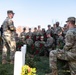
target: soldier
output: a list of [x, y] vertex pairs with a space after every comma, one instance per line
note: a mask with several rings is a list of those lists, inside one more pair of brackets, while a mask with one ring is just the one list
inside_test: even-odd
[[26, 36], [26, 28], [23, 28], [23, 32], [21, 32], [20, 37], [21, 39], [25, 40]]
[[65, 23], [63, 30], [63, 35], [65, 36], [67, 31], [68, 31], [67, 23], [66, 25]]
[[59, 22], [56, 22], [56, 26], [54, 34], [58, 35], [58, 33], [62, 31], [62, 29], [59, 25]]
[[53, 38], [53, 34], [54, 34], [52, 27], [51, 29], [51, 25], [48, 25], [48, 30], [46, 32], [47, 35], [49, 33]]
[[37, 28], [35, 26], [34, 30], [33, 35], [37, 35]]
[[37, 32], [37, 28], [35, 26], [33, 34], [33, 41], [35, 44]]
[[62, 29], [59, 25], [59, 22], [56, 22], [56, 27], [54, 31], [54, 33], [55, 45], [57, 45], [58, 35], [61, 31], [62, 33]]
[[13, 64], [14, 60], [14, 56], [16, 49], [16, 45], [15, 36], [14, 37], [15, 33], [14, 21], [13, 23], [12, 19], [14, 15], [13, 11], [12, 10], [8, 10], [7, 13], [7, 18], [4, 20], [3, 25], [3, 35], [2, 36], [3, 40], [3, 44], [2, 57], [2, 64], [6, 64], [8, 62], [6, 60], [7, 56], [7, 52], [8, 48], [7, 50], [7, 43], [10, 49], [10, 64]]
[[55, 32], [56, 26], [56, 24], [53, 24], [53, 29]]
[[72, 75], [76, 75], [76, 34], [75, 21], [75, 17], [69, 17], [67, 21], [66, 20], [67, 24], [67, 27], [68, 25], [69, 29], [66, 34], [65, 39], [65, 44], [63, 48], [63, 50], [59, 50], [61, 49], [51, 51], [49, 55], [49, 60], [50, 66], [52, 69], [52, 74], [50, 75], [58, 75], [57, 68], [57, 63], [56, 65], [57, 61], [57, 58], [62, 60], [66, 60], [68, 62], [71, 74]]
[[28, 31], [27, 36], [31, 36], [31, 39], [33, 35], [31, 31], [31, 28], [29, 28], [29, 33]]
[[62, 49], [64, 45], [65, 41], [64, 43], [64, 37], [62, 36], [62, 32], [61, 32], [58, 34], [57, 45], [56, 47], [60, 49]]
[[40, 36], [42, 35], [42, 33], [40, 25], [38, 25], [37, 35]]
[[36, 40], [34, 44], [35, 44], [35, 47], [39, 48], [40, 44], [39, 45], [40, 41], [38, 40]]
[[44, 55], [45, 53], [45, 48], [44, 44], [45, 46], [44, 36], [41, 36], [40, 39], [40, 43], [39, 41], [40, 46], [40, 50], [39, 48], [40, 52], [39, 51], [40, 55]]
[[45, 28], [42, 28], [42, 34], [44, 37], [44, 41], [48, 40], [47, 39]]
[[28, 39], [26, 39], [25, 43], [30, 46], [33, 44], [33, 41], [30, 35]]
[[20, 37], [19, 39], [18, 34], [15, 34], [15, 39], [17, 44], [20, 40]]
[[49, 34], [47, 33], [51, 34], [51, 25], [48, 25], [48, 30], [47, 28], [46, 34]]
[[44, 36], [41, 36], [40, 39], [40, 43], [45, 44], [44, 40]]
[[47, 52], [49, 55], [49, 52], [51, 49], [53, 45], [54, 41], [54, 40], [51, 36], [49, 32], [47, 35], [47, 41], [45, 42], [45, 46], [47, 50], [48, 48]]

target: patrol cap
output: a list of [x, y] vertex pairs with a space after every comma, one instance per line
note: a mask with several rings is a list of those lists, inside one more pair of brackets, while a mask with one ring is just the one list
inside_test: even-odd
[[26, 30], [25, 26], [23, 29], [24, 30]]
[[40, 25], [38, 25], [38, 28], [40, 28]]
[[8, 10], [7, 13], [8, 15], [10, 13], [15, 14], [12, 10]]
[[68, 24], [64, 24], [64, 27], [68, 26], [66, 25]]
[[28, 29], [31, 30], [31, 28]]
[[74, 17], [69, 17], [66, 22], [76, 22], [76, 18]]
[[38, 28], [35, 27], [34, 29], [36, 30]]
[[48, 25], [48, 27], [51, 27], [51, 25]]
[[59, 22], [56, 22], [56, 25], [59, 25]]

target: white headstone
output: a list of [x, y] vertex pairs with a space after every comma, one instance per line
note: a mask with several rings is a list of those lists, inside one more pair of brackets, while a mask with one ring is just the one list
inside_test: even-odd
[[21, 75], [21, 72], [23, 64], [22, 61], [23, 63], [22, 56], [22, 52], [20, 51], [16, 51], [15, 55], [14, 68], [14, 75]]
[[21, 47], [22, 56], [22, 60], [24, 66], [25, 64], [25, 59], [26, 49], [26, 45], [25, 45]]
[[26, 49], [26, 45], [25, 45], [21, 47], [21, 51], [16, 51], [15, 56], [14, 60], [15, 58], [14, 63], [14, 75], [21, 75], [22, 67], [24, 64], [25, 66], [25, 59]]

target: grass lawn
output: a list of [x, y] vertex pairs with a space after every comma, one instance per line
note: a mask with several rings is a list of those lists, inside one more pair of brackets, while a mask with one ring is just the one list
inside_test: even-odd
[[[26, 64], [33, 68], [34, 66], [37, 70], [37, 75], [44, 75], [51, 72], [50, 68], [49, 67], [49, 57], [45, 56], [34, 56], [32, 59], [28, 53], [28, 56], [26, 56]], [[0, 75], [13, 75], [14, 69], [14, 65], [7, 64], [3, 65], [1, 63], [1, 53], [0, 56]], [[71, 75], [68, 73], [62, 73], [64, 72], [61, 73], [60, 71], [59, 75]], [[60, 69], [62, 66], [62, 64], [60, 64]], [[8, 60], [9, 62], [9, 59]]]
[[[45, 74], [50, 72], [49, 65], [48, 57], [46, 57], [36, 56], [33, 61], [29, 60], [33, 63], [32, 64], [29, 62], [30, 65], [34, 64], [34, 66], [32, 66], [37, 68], [37, 75], [45, 75]], [[13, 67], [14, 69], [13, 65], [8, 64], [2, 65], [1, 62], [1, 53], [0, 56], [0, 75], [13, 75], [14, 70]], [[27, 61], [28, 57], [26, 60], [26, 64], [28, 64], [28, 59]], [[8, 60], [9, 62], [9, 59]]]

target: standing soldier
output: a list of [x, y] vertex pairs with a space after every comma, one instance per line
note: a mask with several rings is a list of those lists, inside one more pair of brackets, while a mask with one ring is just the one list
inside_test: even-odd
[[44, 36], [41, 36], [40, 39], [39, 45], [40, 43], [39, 55], [45, 55], [45, 49], [44, 44], [45, 46]]
[[42, 33], [40, 25], [38, 25], [37, 36], [38, 34], [39, 38], [41, 37]]
[[52, 27], [51, 29], [51, 25], [48, 25], [48, 30], [47, 28], [46, 34], [50, 34], [53, 38], [53, 32], [54, 34]]
[[31, 31], [31, 28], [29, 28], [29, 32], [27, 34], [28, 37], [31, 36], [31, 39], [33, 35]]
[[26, 36], [26, 28], [23, 28], [23, 32], [21, 32], [20, 37], [21, 39], [25, 40]]
[[57, 41], [57, 45], [56, 48], [62, 49], [64, 45], [65, 41], [64, 43], [64, 39], [62, 35], [62, 33], [61, 31], [58, 35]]
[[55, 45], [57, 45], [58, 35], [61, 31], [62, 33], [62, 29], [59, 25], [59, 22], [56, 22], [56, 27], [54, 31], [54, 33]]
[[33, 41], [35, 44], [37, 32], [37, 28], [35, 26], [33, 33]]
[[49, 34], [47, 33], [51, 34], [52, 30], [51, 32], [51, 25], [48, 25], [48, 30], [47, 28], [46, 34]]
[[6, 64], [8, 62], [6, 61], [7, 55], [7, 43], [10, 49], [10, 64], [13, 64], [14, 60], [14, 56], [16, 49], [16, 45], [15, 36], [14, 37], [15, 33], [14, 21], [13, 23], [12, 19], [14, 15], [13, 11], [12, 10], [8, 10], [7, 13], [7, 18], [4, 20], [3, 25], [3, 36], [2, 34], [3, 41], [3, 45], [2, 58], [2, 64]]
[[48, 40], [47, 39], [45, 28], [42, 28], [42, 34], [44, 38], [44, 41]]
[[63, 48], [63, 50], [59, 50], [61, 49], [51, 51], [49, 57], [50, 66], [52, 69], [52, 74], [49, 75], [58, 75], [57, 66], [57, 59], [66, 60], [68, 62], [71, 74], [72, 75], [76, 75], [76, 34], [75, 21], [75, 17], [69, 17], [67, 21], [66, 20], [67, 24], [67, 27], [68, 25], [69, 29], [66, 34], [65, 39], [65, 44]]
[[47, 41], [45, 42], [45, 46], [47, 50], [48, 55], [49, 55], [49, 51], [52, 49], [54, 42], [54, 40], [51, 36], [49, 32], [47, 35]]
[[30, 35], [26, 40], [25, 43], [26, 44], [30, 46], [33, 44], [33, 41]]
[[65, 38], [66, 33], [68, 30], [67, 24], [65, 24], [63, 30], [63, 34]]

